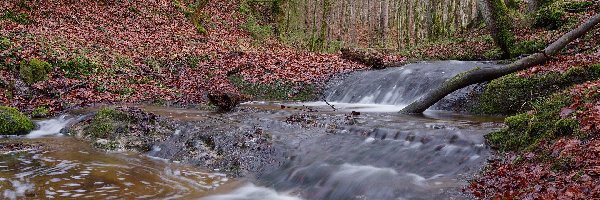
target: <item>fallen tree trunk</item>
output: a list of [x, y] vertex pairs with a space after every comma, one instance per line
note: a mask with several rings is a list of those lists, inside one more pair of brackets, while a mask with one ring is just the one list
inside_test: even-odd
[[443, 83], [443, 85], [428, 93], [406, 107], [400, 112], [405, 113], [421, 113], [449, 94], [457, 90], [467, 86], [492, 80], [539, 64], [543, 64], [567, 45], [574, 40], [584, 35], [600, 22], [600, 14], [596, 14], [587, 21], [571, 31], [567, 33], [544, 49], [542, 52], [533, 54], [524, 58], [518, 60], [506, 66], [495, 68], [488, 67], [484, 68], [479, 67], [459, 74]]

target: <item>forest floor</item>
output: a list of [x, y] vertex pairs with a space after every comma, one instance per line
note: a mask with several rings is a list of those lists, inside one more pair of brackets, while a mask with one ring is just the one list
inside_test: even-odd
[[[246, 19], [235, 1], [210, 1], [202, 10], [203, 22], [199, 23], [189, 19], [190, 1], [153, 0], [149, 1], [86, 1], [82, 3], [59, 1], [0, 1], [0, 89], [0, 104], [14, 106], [27, 113], [46, 109], [51, 113], [97, 104], [146, 103], [178, 105], [207, 105], [206, 93], [215, 92], [248, 93], [256, 99], [277, 100], [305, 100], [317, 98], [319, 87], [333, 75], [365, 69], [369, 67], [342, 58], [341, 53], [318, 53], [295, 49], [268, 38], [257, 39], [242, 27]], [[588, 137], [563, 136], [541, 143], [538, 149], [525, 151], [510, 151], [501, 153], [467, 189], [479, 198], [575, 198], [600, 195], [600, 140], [595, 139], [600, 132], [600, 79], [577, 85], [569, 89], [571, 104], [561, 109], [560, 117], [576, 119], [578, 126]], [[483, 28], [477, 28], [446, 40], [421, 45], [398, 54], [384, 56], [387, 62], [402, 62], [408, 60], [437, 59], [488, 60], [497, 58], [499, 52], [494, 48], [493, 41]], [[518, 73], [522, 78], [550, 72], [564, 72], [571, 68], [600, 63], [600, 27], [582, 37], [549, 62]], [[536, 52], [597, 12], [597, 4], [582, 12], [567, 13], [568, 23], [557, 30], [518, 28], [514, 30], [521, 55]], [[543, 154], [564, 161], [565, 167], [556, 168], [556, 159], [539, 159]], [[47, 76], [35, 77], [31, 71], [42, 70]], [[39, 61], [50, 63], [48, 67], [41, 67]]]

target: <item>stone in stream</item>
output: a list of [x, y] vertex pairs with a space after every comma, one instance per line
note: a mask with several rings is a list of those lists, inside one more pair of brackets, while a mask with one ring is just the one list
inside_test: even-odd
[[231, 93], [219, 92], [215, 92], [207, 94], [208, 100], [209, 98], [210, 103], [218, 107], [220, 111], [228, 112], [231, 111], [247, 98], [243, 95]]
[[118, 107], [116, 108], [104, 108], [99, 110], [91, 117], [73, 125], [68, 132], [73, 135], [91, 142], [95, 146], [101, 149], [110, 150], [131, 150], [141, 152], [146, 152], [150, 150], [154, 143], [164, 140], [175, 131], [174, 125], [171, 121], [161, 118], [154, 114], [145, 112], [137, 108], [130, 108]]
[[261, 171], [257, 168], [274, 164], [272, 155], [275, 151], [273, 147], [271, 133], [265, 131], [259, 127], [249, 126], [236, 127], [237, 122], [227, 118], [211, 117], [205, 120], [193, 121], [178, 121], [174, 119], [159, 116], [142, 110], [138, 108], [126, 107], [118, 107], [114, 108], [102, 108], [92, 116], [79, 122], [68, 128], [68, 133], [89, 142], [96, 148], [111, 151], [131, 151], [148, 154], [149, 156], [186, 163], [209, 169], [218, 169], [222, 172], [234, 176], [246, 175], [250, 172]]

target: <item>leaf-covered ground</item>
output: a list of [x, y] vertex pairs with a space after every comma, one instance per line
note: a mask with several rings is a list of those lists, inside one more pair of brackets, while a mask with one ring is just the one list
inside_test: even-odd
[[[153, 0], [149, 1], [89, 1], [83, 0], [61, 1], [22, 1], [13, 0], [0, 2], [0, 12], [24, 16], [25, 21], [2, 18], [0, 34], [6, 47], [0, 54], [4, 67], [0, 68], [0, 75], [5, 85], [17, 85], [16, 89], [9, 87], [0, 96], [0, 102], [28, 110], [38, 106], [46, 106], [56, 111], [75, 106], [82, 106], [96, 103], [169, 101], [180, 105], [205, 103], [204, 93], [212, 91], [237, 92], [229, 82], [226, 76], [238, 72], [248, 82], [271, 83], [277, 81], [296, 83], [313, 83], [325, 80], [334, 74], [366, 68], [365, 66], [342, 59], [339, 54], [326, 54], [301, 51], [284, 46], [273, 40], [255, 40], [241, 26], [244, 22], [244, 15], [239, 12], [238, 1], [211, 1], [199, 11], [203, 26], [209, 34], [199, 33], [194, 23], [186, 15], [194, 1]], [[20, 91], [16, 67], [20, 61], [36, 58], [55, 64], [48, 80], [35, 83], [29, 91]], [[64, 66], [67, 61], [77, 61], [74, 69]]]
[[[482, 174], [475, 178], [467, 189], [477, 198], [482, 199], [595, 199], [600, 198], [600, 142], [599, 138], [600, 130], [600, 80], [595, 80], [576, 85], [566, 90], [566, 94], [570, 95], [570, 105], [563, 107], [559, 112], [555, 114], [558, 119], [574, 119], [578, 122], [577, 133], [561, 135], [556, 138], [540, 141], [534, 148], [530, 148], [524, 151], [510, 151], [501, 153], [484, 168]], [[596, 27], [584, 37], [570, 44], [562, 53], [543, 65], [533, 67], [527, 70], [519, 72], [518, 75], [526, 77], [536, 74], [551, 72], [564, 72], [574, 67], [587, 66], [600, 63], [600, 28]], [[549, 42], [559, 37], [560, 34], [566, 32], [577, 24], [572, 24], [559, 30], [539, 32], [523, 31], [527, 36], [520, 35], [521, 38], [544, 38]], [[597, 13], [599, 5], [595, 4], [585, 12], [575, 14], [571, 13], [566, 16], [573, 21], [582, 21]], [[529, 112], [535, 114], [538, 110], [533, 110]]]

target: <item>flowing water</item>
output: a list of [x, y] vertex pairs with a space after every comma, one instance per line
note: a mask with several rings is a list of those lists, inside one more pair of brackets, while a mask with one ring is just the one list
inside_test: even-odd
[[[320, 199], [371, 199], [375, 200], [398, 199], [468, 199], [460, 190], [468, 184], [468, 179], [481, 168], [490, 153], [484, 142], [483, 135], [496, 129], [498, 119], [464, 115], [441, 111], [429, 111], [420, 116], [409, 116], [396, 113], [406, 104], [452, 75], [484, 63], [448, 61], [441, 62], [413, 64], [400, 68], [353, 73], [335, 83], [326, 94], [329, 102], [283, 103], [255, 102], [243, 105], [238, 112], [224, 114], [188, 109], [142, 106], [145, 110], [183, 122], [170, 138], [154, 147], [147, 155], [119, 152], [103, 152], [95, 150], [87, 144], [60, 134], [62, 128], [78, 121], [81, 118], [65, 116], [38, 122], [40, 128], [25, 137], [5, 138], [2, 142], [21, 142], [29, 144], [43, 144], [43, 148], [31, 148], [20, 151], [6, 152], [0, 155], [0, 191], [4, 198], [12, 199], [26, 197], [37, 199], [55, 198], [126, 199], [198, 199], [219, 200], [230, 199], [273, 200]], [[217, 132], [213, 146], [226, 146], [229, 151], [236, 151], [225, 142], [219, 143], [220, 135], [246, 135], [256, 130], [273, 138], [269, 150], [275, 153], [266, 155], [240, 154], [238, 161], [250, 170], [238, 178], [233, 178], [220, 169], [193, 167], [202, 165], [207, 154], [186, 152], [182, 147], [197, 142], [200, 133], [210, 131]], [[247, 144], [256, 142], [256, 138], [246, 137], [247, 141], [235, 143]], [[457, 66], [447, 72], [442, 66]]]
[[[351, 73], [340, 80], [333, 80], [335, 86], [331, 87], [325, 94], [328, 101], [332, 102], [370, 105], [374, 104], [379, 105], [394, 105], [402, 107], [407, 105], [422, 96], [427, 92], [442, 84], [445, 80], [465, 71], [478, 67], [496, 67], [500, 66], [490, 62], [462, 61], [433, 61], [431, 62], [419, 62], [406, 65], [401, 68], [390, 68], [383, 70], [360, 72]], [[459, 91], [453, 95], [458, 95]]]
[[67, 198], [82, 199], [168, 199], [197, 198], [229, 181], [226, 175], [221, 173], [203, 171], [193, 167], [164, 161], [146, 156], [129, 153], [108, 153], [95, 150], [88, 144], [71, 137], [61, 136], [60, 132], [67, 124], [75, 122], [77, 118], [66, 116], [62, 116], [56, 119], [37, 122], [39, 129], [32, 132], [25, 137], [34, 139], [14, 138], [6, 138], [1, 141], [0, 145], [10, 143], [23, 143], [29, 146], [43, 146], [39, 148], [28, 148], [17, 151], [3, 152], [0, 156], [0, 190], [2, 198], [9, 199], [29, 198], [34, 199], [63, 199]]

